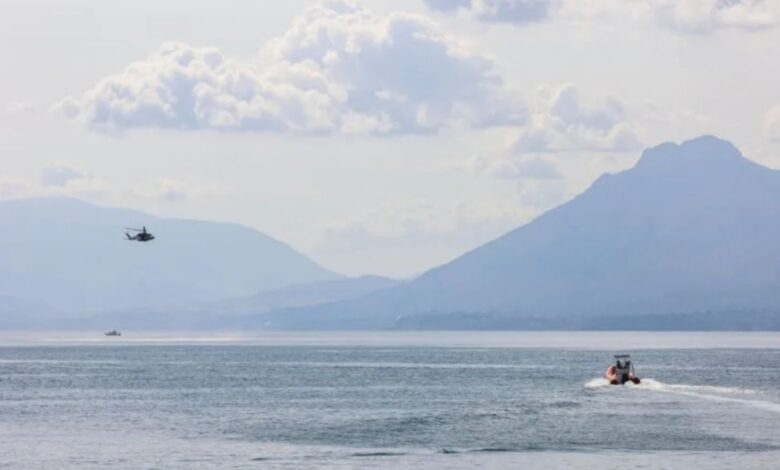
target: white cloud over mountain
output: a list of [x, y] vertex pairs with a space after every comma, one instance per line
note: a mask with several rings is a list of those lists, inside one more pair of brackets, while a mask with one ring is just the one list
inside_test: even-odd
[[530, 207], [550, 207], [550, 201], [560, 202], [570, 195], [571, 188], [566, 183], [572, 176], [564, 177], [563, 167], [574, 165], [581, 168], [579, 173], [589, 174], [594, 171], [589, 165], [598, 167], [596, 174], [611, 168], [615, 164], [603, 164], [608, 156], [632, 155], [643, 147], [637, 128], [646, 126], [654, 119], [660, 118], [647, 103], [629, 105], [612, 96], [599, 97], [584, 93], [576, 84], [566, 84], [558, 86], [540, 88], [531, 110], [530, 122], [523, 127], [507, 129], [500, 131], [510, 139], [503, 149], [478, 153], [464, 160], [452, 162], [445, 167], [475, 174], [481, 174], [504, 180], [516, 180], [522, 201]]
[[53, 165], [42, 168], [38, 173], [37, 179], [32, 179], [20, 177], [10, 177], [0, 178], [0, 199], [14, 199], [34, 197], [47, 197], [58, 196], [75, 197], [96, 200], [104, 200], [119, 189], [105, 180], [66, 166]]
[[522, 130], [514, 145], [514, 149], [521, 153], [579, 150], [621, 151], [629, 151], [641, 148], [640, 141], [623, 103], [614, 97], [606, 97], [599, 101], [586, 99], [577, 85], [567, 84], [556, 88], [542, 88], [539, 93], [538, 103], [534, 110], [530, 124]]
[[201, 48], [181, 43], [167, 43], [143, 60], [132, 63], [120, 73], [106, 77], [80, 97], [68, 97], [57, 106], [64, 114], [99, 130], [116, 131], [133, 128], [206, 129], [229, 131], [261, 132], [402, 134], [432, 132], [457, 122], [476, 127], [524, 123], [527, 114], [522, 102], [507, 86], [490, 59], [469, 49], [422, 16], [399, 13], [381, 15], [344, 1], [312, 6], [296, 19], [288, 31], [265, 46], [264, 55], [272, 59], [266, 65], [227, 58], [215, 48]]
[[356, 216], [351, 219], [332, 224], [327, 230], [332, 243], [337, 240], [348, 241], [346, 248], [356, 239], [364, 238], [370, 241], [425, 237], [449, 235], [458, 230], [474, 225], [484, 225], [514, 223], [526, 216], [517, 207], [507, 202], [493, 201], [462, 201], [449, 205], [442, 205], [426, 199], [418, 198], [394, 204], [389, 204]]
[[27, 115], [35, 113], [37, 109], [34, 103], [29, 102], [25, 101], [15, 101], [6, 105], [3, 111], [6, 115]]
[[502, 154], [494, 156], [475, 155], [463, 162], [453, 166], [475, 173], [489, 175], [501, 179], [511, 179], [554, 180], [563, 178], [554, 159], [549, 156], [538, 155], [528, 156], [513, 154]]
[[0, 199], [12, 199], [32, 197], [73, 197], [105, 202], [109, 202], [129, 196], [133, 201], [176, 203], [188, 200], [202, 200], [211, 198], [223, 192], [223, 188], [217, 184], [186, 182], [171, 177], [155, 178], [138, 181], [131, 185], [118, 185], [104, 178], [94, 176], [66, 166], [53, 165], [44, 167], [39, 171], [37, 180], [17, 177], [0, 177]]
[[461, 252], [492, 239], [530, 219], [536, 213], [522, 208], [514, 201], [503, 199], [474, 199], [455, 201], [450, 204], [437, 202], [424, 198], [415, 198], [387, 204], [339, 221], [335, 221], [322, 230], [319, 241], [312, 248], [324, 262], [339, 260], [343, 270], [351, 274], [361, 273], [360, 267], [368, 260], [385, 267], [384, 274], [395, 276], [406, 276], [452, 259], [453, 253]]
[[[81, 95], [64, 99], [56, 106], [66, 115], [100, 131], [115, 132], [141, 128], [289, 133], [303, 135], [356, 134], [387, 135], [432, 133], [448, 127], [506, 127], [515, 135], [513, 149], [521, 154], [569, 151], [633, 151], [641, 148], [638, 121], [629, 117], [624, 104], [613, 96], [594, 101], [574, 85], [544, 88], [535, 104], [527, 105], [490, 57], [473, 50], [423, 16], [404, 13], [378, 14], [348, 1], [337, 1], [308, 7], [284, 33], [265, 44], [260, 55], [247, 61], [226, 57], [218, 49], [168, 42], [144, 59], [129, 64], [122, 72], [106, 77]], [[773, 8], [761, 1], [647, 0], [630, 4], [607, 2], [614, 7], [641, 11], [670, 27], [700, 17], [716, 26], [697, 28], [705, 33], [721, 26], [742, 24], [740, 18], [772, 18]], [[467, 10], [483, 20], [487, 14], [504, 15], [507, 20], [525, 11], [530, 22], [534, 11], [571, 13], [573, 8], [585, 9], [591, 2], [572, 3], [540, 0], [461, 0], [450, 2], [426, 0], [431, 8], [448, 11]]]
[[0, 199], [13, 199], [26, 196], [28, 189], [24, 183], [18, 180], [9, 178], [0, 178]]
[[152, 194], [154, 195], [160, 200], [167, 202], [178, 202], [187, 199], [188, 195], [186, 185], [180, 181], [171, 179], [162, 179], [152, 182]]
[[63, 166], [50, 166], [41, 170], [40, 175], [40, 182], [45, 186], [52, 186], [63, 187], [74, 181], [84, 179], [85, 175], [71, 168]]
[[635, 1], [613, 0], [423, 0], [430, 9], [438, 11], [464, 14], [480, 21], [508, 23], [521, 26], [548, 20], [560, 15], [577, 18], [596, 18], [601, 14], [618, 12], [625, 20], [634, 19], [647, 20], [659, 27], [681, 34], [710, 34], [720, 30], [729, 29], [752, 32], [777, 26], [780, 21], [780, 3], [773, 0], [639, 0]]
[[780, 142], [780, 103], [771, 109], [767, 112], [764, 121], [764, 128], [767, 138], [771, 140]]
[[780, 5], [774, 0], [647, 0], [650, 11], [657, 23], [661, 26], [680, 33], [699, 34], [707, 34], [722, 29], [731, 29], [747, 31], [756, 31], [776, 26], [780, 20]]
[[560, 4], [561, 0], [424, 0], [430, 9], [448, 12], [463, 12], [477, 19], [488, 22], [509, 23], [520, 25], [538, 22], [547, 19]]

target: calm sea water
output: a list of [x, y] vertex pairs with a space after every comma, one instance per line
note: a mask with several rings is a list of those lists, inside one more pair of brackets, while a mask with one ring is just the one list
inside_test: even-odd
[[[0, 335], [0, 468], [261, 468], [265, 469], [350, 468], [549, 468], [578, 466], [588, 468], [776, 468], [780, 458], [780, 334], [738, 334], [622, 333], [370, 333], [203, 337], [127, 335], [119, 339], [90, 335]], [[617, 349], [632, 353], [643, 383], [639, 386], [609, 387], [600, 377]]]

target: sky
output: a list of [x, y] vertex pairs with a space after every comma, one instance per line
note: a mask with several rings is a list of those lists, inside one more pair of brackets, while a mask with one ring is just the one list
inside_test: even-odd
[[247, 2], [235, 0], [141, 0], [126, 2], [91, 0], [4, 0], [0, 8], [0, 199], [63, 195], [102, 205], [140, 209], [157, 215], [241, 223], [280, 239], [329, 268], [348, 275], [372, 273], [406, 278], [459, 256], [581, 193], [601, 174], [631, 168], [645, 147], [711, 133], [734, 142], [749, 159], [780, 169], [780, 0], [400, 0]]

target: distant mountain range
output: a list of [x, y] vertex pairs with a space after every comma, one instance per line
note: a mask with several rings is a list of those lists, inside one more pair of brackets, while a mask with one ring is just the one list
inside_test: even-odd
[[275, 328], [370, 329], [374, 328], [499, 329], [585, 328], [606, 329], [712, 329], [780, 329], [780, 171], [769, 169], [744, 158], [731, 143], [706, 135], [680, 144], [666, 143], [645, 151], [635, 168], [613, 175], [602, 175], [586, 192], [523, 226], [440, 267], [430, 270], [411, 282], [346, 301], [278, 311], [263, 317], [265, 322]]
[[[161, 218], [137, 211], [100, 207], [69, 198], [44, 198], [0, 202], [0, 226], [2, 230], [0, 255], [0, 325], [24, 318], [57, 312], [62, 316], [83, 316], [104, 311], [177, 308], [182, 306], [254, 294], [291, 285], [319, 281], [336, 281], [343, 277], [320, 266], [283, 243], [249, 228], [231, 224]], [[123, 228], [145, 226], [158, 237], [149, 243], [127, 241]]]
[[[239, 225], [159, 218], [135, 211], [97, 207], [74, 199], [52, 198], [0, 202], [0, 224], [4, 236], [0, 248], [0, 328], [259, 329], [676, 329], [681, 330], [780, 329], [780, 173], [745, 159], [731, 143], [707, 135], [681, 144], [666, 143], [645, 151], [634, 169], [601, 177], [583, 194], [495, 240], [405, 283], [375, 276], [347, 278], [327, 270], [277, 240]], [[125, 240], [123, 227], [145, 225], [159, 237], [148, 244]]]
[[11, 296], [4, 295], [0, 295], [0, 329], [17, 329], [40, 328], [45, 329], [52, 317], [56, 316], [57, 312], [47, 304], [30, 300], [19, 299]]
[[[134, 330], [229, 330], [264, 329], [270, 326], [262, 314], [281, 309], [319, 305], [352, 299], [400, 285], [402, 281], [376, 276], [362, 276], [360, 277], [297, 284], [248, 296], [176, 306], [128, 309], [124, 308], [117, 308], [112, 311], [75, 318], [63, 318], [49, 323], [50, 329], [67, 329], [114, 328]], [[43, 323], [39, 321], [30, 326], [37, 328]]]
[[225, 314], [235, 314], [248, 315], [267, 312], [280, 309], [317, 305], [361, 297], [373, 292], [400, 285], [402, 281], [374, 275], [367, 275], [358, 277], [299, 284], [259, 293], [249, 296], [222, 300], [205, 304], [198, 307], [200, 310]]

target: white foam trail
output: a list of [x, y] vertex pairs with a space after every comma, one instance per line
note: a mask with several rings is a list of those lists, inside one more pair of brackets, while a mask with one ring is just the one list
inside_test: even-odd
[[751, 395], [756, 394], [756, 390], [736, 387], [727, 387], [700, 385], [674, 384], [668, 384], [652, 379], [642, 379], [641, 383], [633, 388], [650, 390], [665, 393], [669, 393], [713, 401], [739, 404], [759, 409], [780, 413], [780, 404], [774, 402], [763, 400], [755, 400], [735, 397], [732, 395]]
[[606, 387], [610, 386], [610, 383], [604, 378], [595, 378], [583, 384], [585, 385], [583, 386], [588, 389], [594, 389], [599, 388]]
[[622, 386], [612, 386], [605, 378], [594, 378], [584, 384], [584, 388], [589, 389], [644, 390], [673, 394], [724, 403], [732, 403], [772, 412], [780, 413], [780, 403], [764, 400], [739, 398], [736, 396], [754, 395], [758, 392], [749, 388], [678, 384], [669, 384], [649, 378], [643, 378], [638, 386], [629, 382]]
[[[728, 387], [704, 385], [670, 384], [664, 383], [653, 379], [643, 378], [638, 386], [628, 381], [622, 388], [643, 389], [684, 394], [687, 393], [709, 393], [733, 395], [753, 395], [757, 393], [756, 391], [751, 389], [738, 387]], [[584, 388], [596, 388], [607, 387], [611, 385], [605, 378], [594, 378], [584, 384]]]
[[727, 387], [707, 385], [668, 384], [652, 379], [643, 379], [639, 386], [641, 388], [649, 388], [655, 390], [663, 391], [713, 393], [735, 395], [753, 395], [757, 393], [756, 391], [751, 389], [738, 387]]

